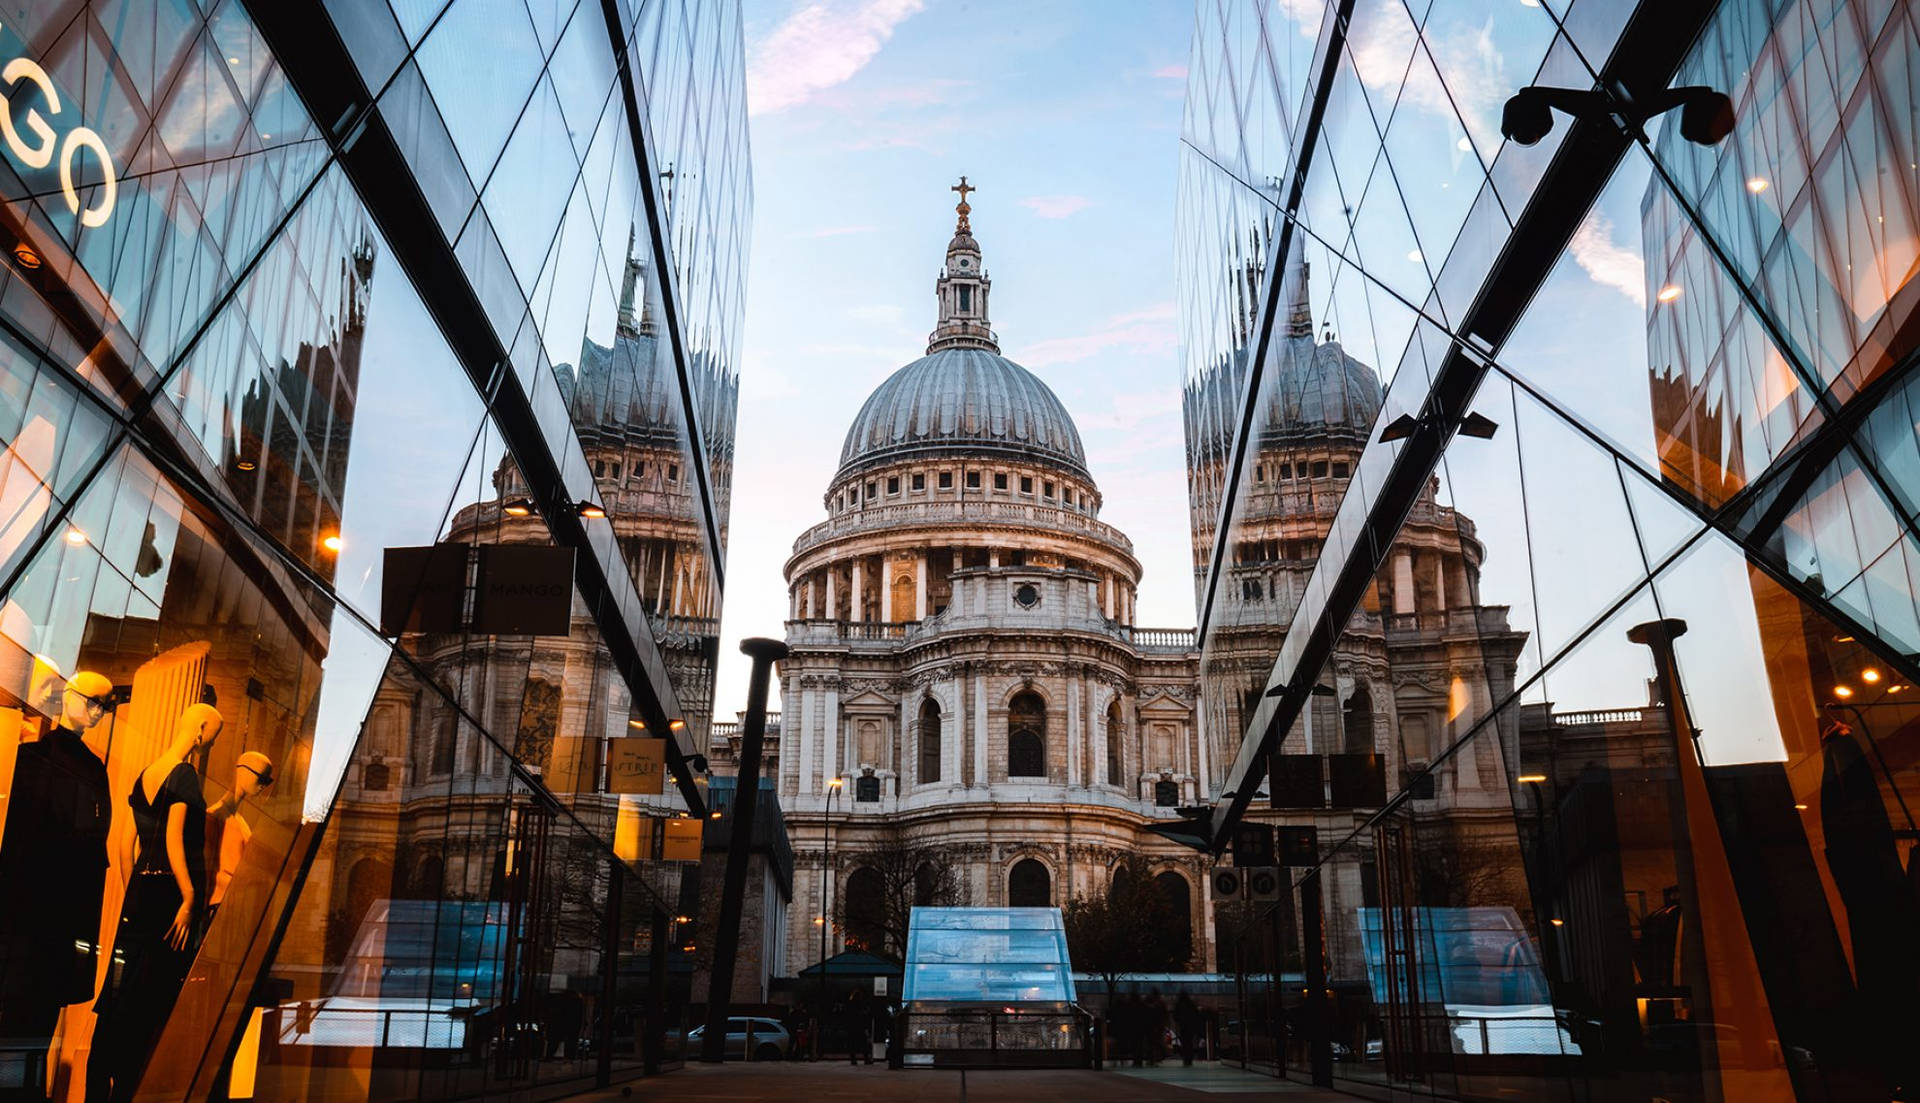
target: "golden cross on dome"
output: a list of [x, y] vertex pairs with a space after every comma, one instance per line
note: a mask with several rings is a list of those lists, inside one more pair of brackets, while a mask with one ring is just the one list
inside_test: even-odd
[[969, 216], [971, 208], [967, 201], [968, 194], [979, 189], [968, 184], [967, 179], [964, 175], [960, 178], [960, 183], [949, 189], [960, 195], [960, 201], [956, 208], [958, 215], [956, 233], [970, 233]]

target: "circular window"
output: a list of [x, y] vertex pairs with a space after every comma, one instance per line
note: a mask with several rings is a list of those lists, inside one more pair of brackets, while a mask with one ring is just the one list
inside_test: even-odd
[[1023, 584], [1017, 588], [1013, 596], [1016, 603], [1025, 608], [1032, 608], [1040, 602], [1040, 594], [1037, 588], [1031, 584]]
[[960, 268], [970, 268], [970, 260], [966, 258], [961, 258], [958, 263]]

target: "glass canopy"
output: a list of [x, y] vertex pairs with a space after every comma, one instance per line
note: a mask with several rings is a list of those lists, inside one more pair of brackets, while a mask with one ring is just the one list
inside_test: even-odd
[[909, 1002], [1069, 1003], [1076, 999], [1063, 921], [1058, 908], [920, 908], [912, 911], [906, 959], [903, 999]]

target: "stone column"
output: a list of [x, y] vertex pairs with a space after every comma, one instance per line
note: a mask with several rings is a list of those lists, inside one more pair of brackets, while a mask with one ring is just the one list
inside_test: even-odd
[[[824, 692], [823, 752], [822, 759], [822, 786], [827, 780], [840, 775], [839, 734], [840, 723], [838, 683], [830, 683]], [[851, 795], [843, 793], [841, 798], [845, 799]]]
[[893, 781], [896, 797], [903, 789], [902, 778], [911, 778], [914, 784], [920, 783], [919, 770], [919, 751], [917, 733], [911, 724], [916, 708], [916, 694], [909, 690], [903, 693], [900, 703], [900, 721], [896, 735], [894, 760], [897, 764]]
[[826, 568], [825, 597], [825, 616], [829, 619], [838, 619], [837, 586], [837, 567], [830, 565]]
[[880, 620], [884, 622], [896, 622], [902, 619], [900, 611], [893, 608], [893, 557], [889, 554], [882, 554], [881, 562], [880, 600], [878, 604], [880, 613]]
[[815, 786], [814, 759], [815, 744], [814, 720], [816, 688], [809, 686], [801, 689], [800, 700], [798, 772], [796, 795], [804, 798], [813, 794]]
[[999, 548], [989, 548], [989, 567], [995, 569], [1000, 568], [1000, 557]]
[[813, 577], [809, 575], [805, 582], [805, 609], [807, 618], [812, 619], [817, 616], [816, 595], [816, 589]]
[[1114, 598], [1115, 582], [1113, 575], [1102, 575], [1099, 585], [1102, 595], [1102, 607], [1105, 617], [1109, 620], [1114, 620], [1116, 611]]
[[864, 619], [863, 582], [863, 556], [853, 558], [851, 565], [851, 574], [850, 587], [851, 609], [849, 620], [854, 623], [861, 623]]
[[1082, 725], [1083, 712], [1081, 708], [1081, 674], [1076, 670], [1071, 670], [1067, 676], [1066, 713], [1066, 777], [1068, 787], [1078, 787], [1082, 785], [1081, 767], [1083, 738]]
[[1411, 553], [1403, 549], [1394, 553], [1393, 569], [1394, 589], [1393, 612], [1399, 616], [1415, 612], [1415, 593]]
[[1435, 554], [1433, 566], [1435, 590], [1438, 610], [1444, 613], [1448, 608], [1446, 573], [1446, 558], [1444, 554]]
[[927, 617], [928, 589], [928, 557], [923, 551], [917, 554], [915, 561], [915, 579], [916, 585], [915, 620], [923, 620]]
[[989, 785], [988, 752], [988, 722], [987, 693], [984, 674], [974, 674], [974, 744], [973, 748], [974, 768], [973, 785], [981, 787]]
[[951, 785], [964, 785], [962, 765], [963, 761], [962, 749], [967, 729], [966, 682], [963, 674], [956, 678], [950, 678], [946, 684], [946, 694], [953, 707], [949, 716], [943, 718], [942, 745], [942, 778], [944, 783]]

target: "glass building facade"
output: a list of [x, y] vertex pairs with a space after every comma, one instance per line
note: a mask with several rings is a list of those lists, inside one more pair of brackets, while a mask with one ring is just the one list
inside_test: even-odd
[[16, 1], [0, 8], [0, 813], [0, 1096], [59, 1099], [434, 1099], [586, 1086], [676, 1062], [694, 957], [707, 727], [720, 602], [751, 195], [739, 5], [690, 0]]
[[[1920, 423], [1915, 403], [1920, 246], [1920, 12], [1907, 2], [1471, 0], [1230, 1], [1198, 4], [1181, 150], [1178, 271], [1203, 691], [1215, 775], [1190, 837], [1220, 855], [1246, 823], [1280, 827], [1291, 889], [1276, 900], [1212, 900], [1223, 967], [1240, 979], [1234, 1042], [1249, 1060], [1374, 1098], [1772, 1100], [1913, 1098], [1920, 1085], [1912, 1040], [1920, 1029], [1920, 543]], [[1508, 98], [1529, 84], [1588, 92], [1530, 145], [1502, 137]], [[1663, 91], [1706, 87], [1731, 101], [1731, 130], [1712, 142], [1712, 104], [1647, 116]]]

